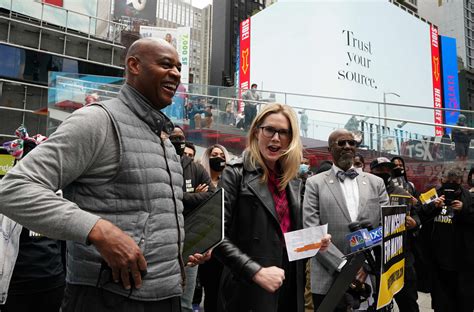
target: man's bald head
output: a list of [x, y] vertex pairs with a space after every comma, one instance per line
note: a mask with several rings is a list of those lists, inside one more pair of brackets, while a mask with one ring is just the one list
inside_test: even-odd
[[180, 78], [181, 64], [175, 48], [165, 40], [153, 38], [143, 38], [134, 42], [130, 47], [126, 57], [126, 63], [127, 83], [134, 88], [150, 101], [155, 108], [161, 109], [170, 104], [180, 82]]
[[127, 69], [128, 71], [128, 61], [129, 57], [134, 57], [143, 58], [143, 56], [148, 54], [151, 50], [156, 49], [170, 48], [175, 50], [173, 46], [164, 39], [152, 38], [142, 38], [137, 40], [129, 47], [125, 60], [126, 60]]
[[345, 129], [337, 129], [330, 134], [328, 138], [328, 146], [331, 147], [331, 146], [338, 138], [339, 137], [343, 135], [349, 135], [353, 137], [353, 134], [347, 130]]

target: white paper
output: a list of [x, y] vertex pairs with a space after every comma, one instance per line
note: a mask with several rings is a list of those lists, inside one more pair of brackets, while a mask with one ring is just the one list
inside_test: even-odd
[[327, 224], [319, 226], [313, 227], [295, 231], [288, 232], [284, 234], [286, 246], [288, 254], [289, 261], [293, 261], [307, 258], [312, 257], [316, 255], [320, 248], [321, 239], [327, 234]]

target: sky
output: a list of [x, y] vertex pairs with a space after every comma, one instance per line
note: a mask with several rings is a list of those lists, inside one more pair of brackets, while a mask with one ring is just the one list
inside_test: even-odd
[[192, 0], [192, 5], [199, 8], [203, 8], [208, 5], [211, 4], [212, 4], [212, 0]]

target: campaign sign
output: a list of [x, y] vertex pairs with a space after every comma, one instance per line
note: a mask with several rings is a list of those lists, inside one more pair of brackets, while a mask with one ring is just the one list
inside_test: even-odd
[[407, 205], [398, 205], [396, 206], [382, 206], [382, 263], [381, 274], [377, 304], [377, 310], [389, 304], [392, 300], [394, 295], [400, 291], [404, 285], [405, 257], [404, 244], [406, 233], [405, 223], [407, 212]]

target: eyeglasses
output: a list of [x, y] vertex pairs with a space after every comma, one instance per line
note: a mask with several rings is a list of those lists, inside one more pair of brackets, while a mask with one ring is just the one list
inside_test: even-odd
[[290, 137], [291, 133], [292, 132], [288, 129], [275, 129], [274, 127], [268, 126], [260, 126], [259, 129], [262, 129], [262, 132], [265, 137], [269, 138], [273, 138], [276, 132], [277, 133], [278, 133], [280, 139], [287, 139]]
[[347, 145], [345, 144], [347, 144], [352, 147], [356, 145], [356, 141], [354, 140], [338, 140], [333, 143], [336, 144], [340, 147], [343, 147]]

